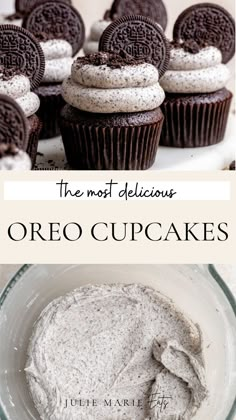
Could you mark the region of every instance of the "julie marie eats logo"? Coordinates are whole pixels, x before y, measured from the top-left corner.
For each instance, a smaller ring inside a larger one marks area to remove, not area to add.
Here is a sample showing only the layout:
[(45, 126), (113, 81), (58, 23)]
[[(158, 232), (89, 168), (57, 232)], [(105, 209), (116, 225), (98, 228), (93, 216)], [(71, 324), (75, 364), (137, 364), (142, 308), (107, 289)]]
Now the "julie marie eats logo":
[(161, 413), (165, 412), (169, 405), (172, 398), (171, 396), (166, 396), (160, 393), (156, 393), (148, 396), (148, 400), (139, 399), (135, 400), (131, 399), (106, 399), (102, 400), (92, 399), (66, 399), (65, 402), (64, 408), (74, 407), (81, 408), (88, 408), (97, 407), (101, 406), (109, 408), (118, 407), (136, 407), (142, 409), (148, 404), (149, 409), (157, 409)]
[(159, 409), (160, 413), (164, 412), (167, 409), (172, 398), (171, 396), (167, 396), (163, 395), (160, 393), (154, 393), (156, 394), (151, 394), (148, 401), (149, 408), (152, 409), (156, 408)]

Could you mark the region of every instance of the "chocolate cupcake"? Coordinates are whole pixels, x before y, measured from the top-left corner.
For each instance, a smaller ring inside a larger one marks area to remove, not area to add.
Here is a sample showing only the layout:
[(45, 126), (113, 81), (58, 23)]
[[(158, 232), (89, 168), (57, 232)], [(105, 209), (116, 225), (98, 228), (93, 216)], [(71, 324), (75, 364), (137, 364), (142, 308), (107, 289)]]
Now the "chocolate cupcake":
[(59, 118), (61, 110), (65, 103), (61, 95), (61, 86), (64, 79), (69, 76), (73, 59), (72, 57), (76, 55), (81, 48), (84, 42), (85, 30), (83, 21), (78, 11), (68, 4), (63, 1), (49, 1), (41, 4), (32, 10), (26, 17), (23, 22), (23, 26), (33, 33), (39, 42), (43, 50), (46, 62), (45, 71), (41, 85), (34, 91), (40, 97), (40, 106), (38, 114), (43, 123), (43, 128), (41, 134), (41, 139), (51, 138), (60, 134), (59, 123)]
[(159, 77), (164, 74), (169, 62), (169, 44), (160, 26), (150, 19), (140, 16), (129, 16), (116, 20), (104, 31), (99, 44), (99, 48), (101, 52), (78, 60), (72, 65), (72, 76), (63, 82), (63, 96), (68, 105), (62, 110), (61, 130), (67, 158), (70, 165), (75, 169), (114, 170), (127, 170), (148, 169), (154, 162), (158, 147), (163, 118), (160, 106), (164, 99), (164, 93), (159, 84)]
[(203, 147), (216, 144), (223, 140), (227, 124), (232, 97), (232, 93), (225, 88), (230, 77), (230, 72), (225, 64), (233, 56), (235, 47), (234, 40), (235, 31), (233, 18), (222, 8), (216, 5), (204, 3), (192, 7), (184, 11), (177, 20), (174, 29), (174, 41), (172, 45), (169, 68), (160, 82), (166, 93), (166, 98), (162, 105), (162, 110), (165, 116), (160, 145), (185, 148), (190, 147)]
[(31, 166), (32, 166), (31, 160), (28, 154), (22, 150), (18, 149), (15, 145), (11, 144), (0, 144), (0, 171), (3, 170), (9, 170), (18, 171), (31, 170)]
[(88, 170), (144, 170), (152, 166), (156, 157), (163, 121), (163, 117), (160, 106), (164, 99), (164, 93), (158, 82), (159, 78), (158, 71), (154, 66), (143, 61), (138, 61), (130, 57), (123, 57), (107, 53), (99, 53), (83, 58), (79, 58), (73, 64), (71, 77), (63, 83), (63, 97), (68, 104), (64, 107), (61, 117), (61, 131), (68, 162), (73, 169)]
[(40, 102), (39, 98), (32, 90), (36, 88), (42, 79), (44, 73), (45, 65), (43, 52), (38, 42), (28, 31), (13, 25), (1, 25), (0, 30), (0, 94), (4, 94), (14, 99), (22, 109), (27, 119), (29, 134), (28, 142), (25, 146), (25, 149), (31, 157), (33, 166), (35, 164), (39, 137), (42, 125), (40, 119), (35, 115), (39, 108)]

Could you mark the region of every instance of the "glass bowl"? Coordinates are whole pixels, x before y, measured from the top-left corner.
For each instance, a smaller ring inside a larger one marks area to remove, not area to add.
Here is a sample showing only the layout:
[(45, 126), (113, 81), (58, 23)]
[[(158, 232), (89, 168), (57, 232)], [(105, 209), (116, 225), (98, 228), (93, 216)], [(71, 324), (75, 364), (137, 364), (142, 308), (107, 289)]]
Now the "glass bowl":
[(0, 296), (0, 335), (1, 339), (0, 354), (0, 420), (39, 420), (39, 416), (30, 397), (27, 387), (24, 370), (26, 359), (26, 351), (34, 322), (47, 304), (54, 299), (84, 284), (121, 283), (140, 283), (155, 288), (174, 301), (179, 308), (196, 323), (200, 325), (203, 336), (203, 347), (209, 396), (204, 402), (194, 419), (199, 420), (232, 420), (236, 412), (235, 394), (236, 393), (236, 312), (234, 299), (224, 282), (216, 271), (213, 266), (185, 265), (75, 265), (68, 266), (61, 265), (27, 265), (22, 267), (9, 283)]

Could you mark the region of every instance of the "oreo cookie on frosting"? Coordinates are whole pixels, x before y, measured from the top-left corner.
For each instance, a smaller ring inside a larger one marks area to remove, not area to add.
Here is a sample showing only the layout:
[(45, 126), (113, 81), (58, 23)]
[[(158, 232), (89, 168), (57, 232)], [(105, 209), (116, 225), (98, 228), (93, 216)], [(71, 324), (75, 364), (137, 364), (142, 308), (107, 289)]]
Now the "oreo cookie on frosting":
[(28, 123), (26, 118), (22, 110), (18, 104), (12, 99), (9, 96), (0, 94), (0, 144), (12, 144), (16, 146), (20, 149), (26, 150), (28, 145), (28, 140), (29, 134)]
[(133, 57), (138, 60), (142, 60), (153, 65), (158, 69), (160, 78), (162, 77), (168, 67), (170, 56), (170, 45), (161, 27), (155, 22), (147, 17), (141, 16), (129, 15), (121, 18), (112, 23), (108, 27), (104, 32), (100, 40), (99, 49), (101, 51), (118, 54), (125, 54)]
[(50, 0), (43, 2), (33, 9), (25, 18), (23, 22), (23, 26), (36, 36), (43, 50), (46, 63), (45, 70), (42, 82), (37, 91), (41, 103), (38, 115), (43, 123), (43, 128), (41, 132), (41, 139), (47, 139), (60, 135), (59, 121), (61, 110), (64, 105), (63, 99), (61, 95), (61, 84), (70, 74), (73, 58), (83, 46), (85, 37), (85, 26), (82, 18), (80, 14), (75, 8), (63, 1)]
[(25, 18), (23, 22), (23, 27), (29, 31), (41, 42), (45, 42), (51, 40), (66, 40), (72, 47), (73, 55), (76, 55), (83, 46), (85, 38), (85, 26), (82, 18), (79, 12), (73, 7), (63, 1), (57, 1), (47, 1), (40, 4), (32, 10)]
[(45, 61), (42, 49), (33, 35), (25, 29), (12, 25), (0, 25), (0, 80), (7, 80), (17, 75), (25, 75), (29, 80), (31, 85), (31, 89), (35, 89), (40, 83), (43, 77), (45, 68)]
[(190, 7), (183, 11), (177, 19), (173, 31), (173, 37), (175, 41), (179, 41), (186, 42), (194, 40), (201, 48), (208, 46), (216, 47), (222, 52), (222, 62), (227, 63), (233, 56), (235, 52), (235, 22), (233, 18), (227, 10), (220, 6), (212, 3), (201, 3)]
[(106, 12), (105, 17), (109, 17), (111, 20), (115, 20), (121, 17), (129, 15), (140, 15), (151, 18), (157, 23), (161, 25), (164, 31), (166, 29), (167, 23), (167, 12), (164, 3), (160, 0), (114, 0), (110, 11)]

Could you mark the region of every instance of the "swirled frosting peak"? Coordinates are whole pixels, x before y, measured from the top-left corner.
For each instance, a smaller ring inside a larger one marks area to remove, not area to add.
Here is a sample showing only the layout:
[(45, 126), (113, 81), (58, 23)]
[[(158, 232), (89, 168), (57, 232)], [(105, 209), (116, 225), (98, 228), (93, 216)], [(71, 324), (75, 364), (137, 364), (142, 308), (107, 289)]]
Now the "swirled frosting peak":
[(187, 93), (191, 94), (200, 93), (212, 93), (225, 87), (230, 77), (230, 73), (226, 65), (222, 64), (222, 54), (218, 48), (211, 46), (206, 46), (201, 49), (195, 42), (176, 45), (174, 45), (171, 51), (171, 55), (169, 69), (165, 74), (161, 80), (161, 85), (166, 92), (173, 93)]
[(38, 97), (35, 93), (31, 92), (30, 80), (26, 76), (19, 74), (13, 75), (4, 73), (4, 69), (0, 68), (0, 94), (5, 94), (16, 100), (16, 101), (20, 106), (27, 117), (30, 117), (38, 111), (40, 105), (40, 101)]
[(62, 94), (66, 102), (72, 106), (81, 110), (94, 113), (127, 113), (147, 111), (157, 108), (161, 105), (164, 99), (164, 92), (159, 83), (159, 77), (158, 70), (152, 65), (141, 61), (137, 62), (132, 57), (122, 57), (118, 55), (105, 53), (98, 53), (83, 58), (79, 58), (72, 64), (72, 73), (70, 77), (63, 82)]
[(43, 79), (43, 83), (61, 83), (65, 78), (69, 76), (71, 68), (73, 61), (72, 55), (73, 55), (72, 47), (66, 40), (56, 39), (52, 39), (54, 40), (49, 40), (45, 42), (41, 42), (40, 44), (43, 50), (45, 57), (46, 62), (45, 71)]

